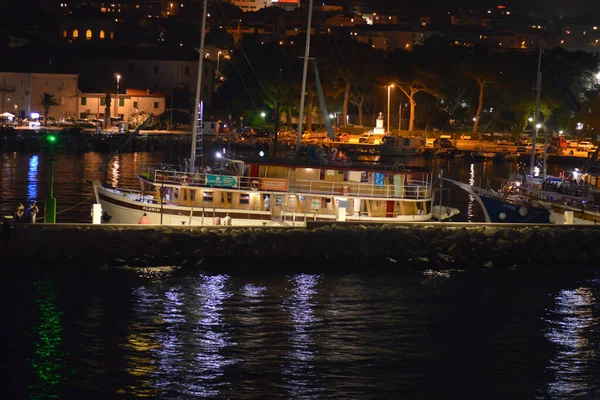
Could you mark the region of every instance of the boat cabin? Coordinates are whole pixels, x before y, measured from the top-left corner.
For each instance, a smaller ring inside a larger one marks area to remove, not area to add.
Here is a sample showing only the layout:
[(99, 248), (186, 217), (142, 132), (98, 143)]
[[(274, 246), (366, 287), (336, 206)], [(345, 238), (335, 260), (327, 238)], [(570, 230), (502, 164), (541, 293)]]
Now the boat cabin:
[(425, 220), (431, 217), (432, 187), (432, 169), (422, 167), (388, 166), (368, 164), (337, 165), (293, 162), (283, 159), (246, 158), (242, 160), (223, 160), (212, 167), (204, 167), (202, 173), (186, 173), (164, 170), (150, 170), (142, 181), (142, 192), (155, 193), (157, 198), (176, 206), (185, 206), (201, 209), (222, 208), (252, 212), (269, 211), (273, 217), (285, 221), (301, 219), (305, 220), (381, 220), (386, 218), (400, 220)]

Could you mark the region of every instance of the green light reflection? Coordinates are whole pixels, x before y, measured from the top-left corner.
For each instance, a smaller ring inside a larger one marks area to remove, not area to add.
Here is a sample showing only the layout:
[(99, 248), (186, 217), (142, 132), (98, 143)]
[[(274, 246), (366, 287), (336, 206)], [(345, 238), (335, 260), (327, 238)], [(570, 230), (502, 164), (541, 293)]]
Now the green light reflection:
[(30, 365), (33, 375), (32, 379), (33, 383), (28, 386), (30, 399), (59, 399), (58, 389), (65, 381), (64, 371), (66, 366), (65, 355), (61, 350), (64, 329), (61, 323), (61, 312), (56, 308), (54, 289), (50, 281), (38, 281), (33, 283), (36, 293), (36, 301), (39, 311), (39, 325), (33, 327), (33, 333), (37, 335), (33, 357), (29, 359)]

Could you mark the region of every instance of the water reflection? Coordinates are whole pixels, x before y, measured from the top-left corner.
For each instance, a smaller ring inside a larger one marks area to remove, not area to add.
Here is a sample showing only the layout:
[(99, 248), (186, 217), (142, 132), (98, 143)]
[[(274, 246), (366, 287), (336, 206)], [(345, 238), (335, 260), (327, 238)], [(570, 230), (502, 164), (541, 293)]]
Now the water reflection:
[(27, 194), (28, 201), (34, 200), (38, 200), (37, 197), (38, 174), (39, 156), (37, 155), (32, 155), (29, 159), (28, 179)]
[(43, 281), (34, 282), (36, 297), (36, 303), (39, 313), (39, 323), (32, 328), (37, 339), (34, 343), (35, 349), (33, 356), (29, 361), (30, 367), (33, 373), (33, 381), (29, 386), (29, 399), (60, 399), (59, 390), (66, 380), (64, 372), (66, 365), (65, 355), (62, 350), (64, 329), (61, 322), (62, 313), (56, 308), (54, 289), (51, 282)]
[(191, 308), (195, 316), (193, 351), (194, 357), (189, 366), (189, 372), (183, 390), (184, 395), (190, 397), (223, 397), (221, 391), (225, 386), (225, 382), (223, 382), (224, 368), (236, 361), (230, 357), (226, 357), (223, 353), (230, 346), (234, 345), (231, 340), (228, 325), (223, 321), (224, 301), (232, 295), (224, 288), (230, 276), (224, 275), (201, 276), (201, 282), (195, 291), (200, 303)]
[(553, 398), (569, 398), (590, 395), (592, 381), (589, 377), (595, 375), (592, 369), (592, 364), (595, 359), (595, 344), (588, 339), (591, 330), (597, 330), (600, 322), (593, 312), (596, 305), (596, 300), (589, 288), (580, 288), (573, 290), (561, 290), (555, 299), (556, 305), (546, 320), (548, 327), (545, 337), (557, 347), (557, 355), (551, 360), (548, 368), (552, 376), (552, 380), (548, 384), (547, 391)]
[(118, 393), (144, 397), (155, 396), (160, 392), (155, 388), (153, 374), (157, 371), (158, 367), (154, 360), (153, 351), (161, 347), (152, 331), (148, 326), (156, 324), (154, 317), (153, 311), (159, 307), (161, 300), (157, 294), (153, 293), (144, 286), (132, 290), (133, 302), (132, 306), (133, 316), (132, 323), (129, 328), (129, 332), (127, 336), (127, 343), (122, 346), (128, 359), (126, 371), (130, 382), (124, 382), (124, 386), (117, 390)]
[(314, 309), (317, 303), (314, 298), (318, 293), (316, 288), (321, 276), (314, 274), (299, 274), (288, 278), (292, 286), (290, 299), (284, 302), (283, 307), (291, 314), (292, 330), (290, 334), (290, 340), (292, 344), (292, 349), (287, 357), (291, 363), (283, 370), (287, 376), (288, 388), (292, 396), (296, 398), (307, 398), (318, 397), (315, 393), (317, 389), (313, 370), (314, 366), (312, 360), (318, 355), (314, 347), (314, 334), (319, 329), (316, 325), (319, 321), (315, 315)]
[(114, 158), (112, 165), (111, 172), (111, 184), (113, 188), (117, 188), (119, 183), (120, 174), (119, 171), (120, 167), (119, 160), (118, 158)]
[(174, 391), (178, 390), (178, 385), (177, 381), (181, 375), (185, 375), (187, 371), (186, 362), (184, 335), (187, 318), (184, 307), (185, 299), (185, 295), (182, 291), (181, 286), (176, 286), (167, 290), (164, 297), (160, 319), (161, 328), (157, 333), (157, 341), (161, 346), (156, 350), (158, 369), (156, 376), (156, 386), (164, 393), (168, 391)]

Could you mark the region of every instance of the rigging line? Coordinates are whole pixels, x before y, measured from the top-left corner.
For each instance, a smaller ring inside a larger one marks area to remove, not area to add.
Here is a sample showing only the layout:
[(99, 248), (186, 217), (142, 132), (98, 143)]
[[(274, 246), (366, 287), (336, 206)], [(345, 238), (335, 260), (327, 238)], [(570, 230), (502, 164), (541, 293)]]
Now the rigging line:
[(83, 204), (90, 201), (95, 199), (95, 196), (92, 196), (79, 203), (75, 205), (60, 211), (56, 213), (57, 215), (70, 210)]
[(358, 85), (346, 62), (337, 44), (337, 41), (334, 40), (334, 44), (337, 50), (337, 51), (347, 73), (355, 88), (359, 93), (360, 95), (360, 90)]
[[(268, 100), (270, 101), (272, 100), (269, 95), (257, 74), (247, 55), (240, 42), (230, 42), (226, 34), (222, 34), (223, 38), (233, 47), (235, 47), (240, 50), (253, 73), (257, 80), (263, 92)], [(244, 78), (241, 73), (234, 59), (234, 65), (239, 76), (249, 97), (252, 104), (256, 111), (258, 111), (258, 108), (246, 83)], [(231, 22), (227, 17), (219, 1), (213, 0), (213, 3), (216, 3), (220, 13), (228, 26), (231, 26)]]

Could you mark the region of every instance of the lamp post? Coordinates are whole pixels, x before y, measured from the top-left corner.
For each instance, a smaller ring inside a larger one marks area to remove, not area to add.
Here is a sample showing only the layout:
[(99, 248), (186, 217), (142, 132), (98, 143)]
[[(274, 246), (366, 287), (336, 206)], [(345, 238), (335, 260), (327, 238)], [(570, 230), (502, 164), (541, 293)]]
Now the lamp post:
[(45, 217), (45, 223), (56, 223), (56, 200), (53, 195), (53, 187), (54, 165), (54, 145), (57, 139), (57, 137), (53, 134), (49, 134), (46, 139), (48, 140), (50, 147), (50, 168), (49, 187), (49, 191), (47, 199), (45, 206), (44, 219)]
[(392, 85), (388, 85), (387, 113), (387, 134), (391, 133), (390, 132), (390, 104), (391, 92), (391, 88), (394, 87), (394, 84), (390, 84)]
[(220, 74), (220, 56), (222, 53), (222, 51), (218, 51), (217, 56), (217, 74)]
[(116, 76), (116, 93), (115, 112), (117, 120), (119, 116), (118, 112), (119, 102), (118, 96), (119, 94), (120, 80), (121, 76), (118, 74)]

